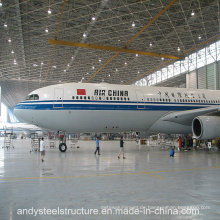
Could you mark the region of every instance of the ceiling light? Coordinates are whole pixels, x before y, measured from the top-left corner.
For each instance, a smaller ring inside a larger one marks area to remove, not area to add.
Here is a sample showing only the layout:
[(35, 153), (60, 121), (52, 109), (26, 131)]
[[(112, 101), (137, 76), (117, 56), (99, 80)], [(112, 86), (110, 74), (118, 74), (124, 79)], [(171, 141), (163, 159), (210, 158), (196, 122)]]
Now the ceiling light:
[(125, 62), (125, 65), (127, 65), (127, 62)]
[(152, 47), (152, 43), (150, 42), (149, 46)]
[(14, 59), (14, 64), (17, 64), (16, 59)]
[(14, 54), (14, 51), (12, 49), (11, 53)]
[(164, 58), (164, 57), (162, 57), (161, 59), (163, 62)]
[(11, 43), (11, 38), (10, 39), (9, 37), (8, 42)]
[(82, 77), (82, 81), (83, 80), (86, 78)]
[(108, 77), (112, 76), (110, 75), (109, 73)]
[(93, 21), (97, 20), (96, 19), (93, 15), (92, 20)]
[(7, 28), (7, 24), (5, 22), (4, 27)]
[(51, 14), (52, 13), (50, 7), (48, 10), (48, 14)]
[(116, 67), (116, 72), (118, 72), (118, 69)]
[(92, 67), (93, 71), (95, 68), (93, 65)]
[(198, 39), (201, 40), (201, 36), (199, 34)]
[(66, 69), (63, 71), (66, 72)]
[(135, 27), (135, 23), (133, 21), (132, 23), (132, 27)]
[(72, 55), (71, 59), (75, 58), (73, 57)]
[(42, 65), (45, 63), (41, 62), (41, 66)]
[(178, 47), (177, 50), (180, 51), (180, 47)]
[(60, 83), (63, 81), (59, 80), (59, 84)]
[(101, 62), (101, 59), (99, 59), (99, 62)]
[(0, 1), (0, 7), (2, 7), (2, 3)]
[(71, 65), (67, 64), (68, 67)]
[(138, 75), (140, 72), (141, 71), (138, 71)]
[(120, 42), (120, 39), (117, 41)]
[(195, 12), (193, 10), (191, 13), (191, 16), (194, 16), (195, 14)]
[(138, 57), (138, 54), (136, 54), (136, 57)]
[(123, 83), (123, 81), (120, 82)]
[(83, 33), (83, 37), (85, 38), (87, 36), (86, 33)]
[(48, 33), (48, 28), (47, 29), (46, 27), (45, 32)]
[(38, 65), (37, 64), (33, 64), (33, 67), (37, 67)]
[(89, 75), (88, 71), (86, 74), (87, 75)]
[(52, 67), (56, 69), (56, 66), (52, 66)]
[(102, 82), (104, 82), (104, 79), (102, 79)]

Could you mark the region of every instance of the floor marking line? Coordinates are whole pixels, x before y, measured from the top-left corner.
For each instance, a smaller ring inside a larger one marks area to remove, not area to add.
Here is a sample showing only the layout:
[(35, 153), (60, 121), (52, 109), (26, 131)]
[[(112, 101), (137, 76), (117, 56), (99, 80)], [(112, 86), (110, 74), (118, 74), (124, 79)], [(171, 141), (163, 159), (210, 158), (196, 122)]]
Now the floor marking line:
[(144, 171), (140, 173), (145, 174), (146, 174), (152, 177), (153, 177), (157, 178), (161, 180), (164, 178), (161, 176), (153, 174), (153, 172), (148, 172)]
[(57, 179), (74, 178), (90, 178), (95, 177), (108, 176), (112, 176), (129, 175), (138, 175), (142, 173), (138, 172), (136, 173), (118, 173), (102, 174), (87, 175), (77, 176), (47, 176), (31, 177), (16, 177), (12, 178), (0, 179), (0, 181), (6, 181), (19, 180), (23, 180), (40, 179)]
[(167, 170), (155, 171), (145, 171), (137, 172), (129, 173), (131, 172), (118, 173), (114, 173), (98, 174), (88, 175), (70, 176), (48, 176), (30, 177), (16, 177), (6, 178), (0, 179), (0, 181), (5, 181), (22, 180), (26, 180), (43, 179), (56, 179), (75, 178), (90, 178), (97, 177), (114, 176), (133, 175), (137, 175), (146, 174), (149, 176), (154, 177), (161, 180), (163, 177), (159, 175), (156, 174), (160, 173), (164, 173), (179, 172), (191, 171), (198, 170), (204, 170), (215, 169), (219, 169), (220, 167), (220, 166), (211, 166), (213, 167), (199, 168), (180, 169)]

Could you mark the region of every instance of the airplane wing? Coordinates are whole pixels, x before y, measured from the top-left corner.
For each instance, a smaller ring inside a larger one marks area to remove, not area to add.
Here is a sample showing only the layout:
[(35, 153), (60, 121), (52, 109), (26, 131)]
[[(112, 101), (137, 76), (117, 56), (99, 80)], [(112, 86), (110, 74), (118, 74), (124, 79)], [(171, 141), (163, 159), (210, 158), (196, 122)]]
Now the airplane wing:
[(191, 125), (192, 123), (192, 121), (195, 117), (211, 113), (216, 114), (218, 114), (220, 110), (220, 107), (206, 107), (208, 108), (204, 108), (191, 110), (176, 112), (174, 112), (170, 113), (162, 118), (160, 118), (164, 121), (168, 121), (173, 122), (184, 125)]

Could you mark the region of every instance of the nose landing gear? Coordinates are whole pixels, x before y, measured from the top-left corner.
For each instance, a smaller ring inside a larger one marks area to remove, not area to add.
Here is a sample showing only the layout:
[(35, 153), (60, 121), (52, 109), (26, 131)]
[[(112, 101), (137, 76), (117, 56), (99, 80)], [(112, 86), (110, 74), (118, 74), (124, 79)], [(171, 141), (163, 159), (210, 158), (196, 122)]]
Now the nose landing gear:
[(58, 132), (60, 142), (59, 146), (59, 150), (62, 152), (65, 152), (67, 149), (66, 140), (66, 136), (65, 132), (63, 133)]
[(65, 152), (67, 150), (67, 146), (66, 143), (60, 143), (59, 145), (59, 149), (61, 152)]

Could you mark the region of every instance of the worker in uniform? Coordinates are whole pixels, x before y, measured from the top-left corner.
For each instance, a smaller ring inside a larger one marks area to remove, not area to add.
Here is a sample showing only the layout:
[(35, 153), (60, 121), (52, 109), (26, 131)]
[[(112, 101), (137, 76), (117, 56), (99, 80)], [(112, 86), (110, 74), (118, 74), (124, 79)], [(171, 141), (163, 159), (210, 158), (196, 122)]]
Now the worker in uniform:
[(96, 149), (94, 153), (96, 156), (97, 151), (99, 156), (100, 155), (100, 151), (99, 142), (99, 138), (97, 136), (96, 141)]
[(179, 136), (178, 140), (179, 144), (179, 150), (181, 150), (182, 146), (182, 140), (180, 136)]
[(44, 139), (43, 136), (40, 142), (40, 148), (41, 158), (42, 162), (44, 162), (45, 152), (45, 146)]
[(124, 144), (123, 137), (121, 137), (120, 140), (120, 151), (118, 155), (118, 159), (120, 159), (120, 156), (122, 152), (123, 158), (124, 159), (125, 159), (124, 152)]

